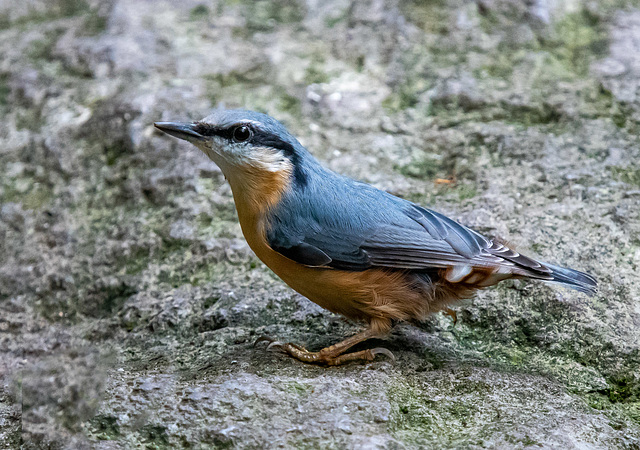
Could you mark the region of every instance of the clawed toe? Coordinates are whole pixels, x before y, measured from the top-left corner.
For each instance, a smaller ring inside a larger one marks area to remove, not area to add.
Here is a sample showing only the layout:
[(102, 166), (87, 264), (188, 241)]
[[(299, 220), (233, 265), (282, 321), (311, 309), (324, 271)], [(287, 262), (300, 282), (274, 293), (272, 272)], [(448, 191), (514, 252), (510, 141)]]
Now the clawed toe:
[(268, 345), (272, 344), (272, 343), (276, 342), (275, 339), (272, 338), (265, 335), (264, 335), (255, 340), (253, 347), (255, 347), (259, 344), (263, 342), (265, 342), (269, 343)]
[(375, 360), (377, 355), (383, 355), (389, 359), (392, 363), (396, 360), (392, 352), (385, 348), (380, 347), (348, 353), (344, 352), (356, 344), (370, 338), (380, 336), (380, 334), (368, 329), (339, 343), (315, 352), (310, 351), (299, 345), (291, 343), (284, 343), (267, 336), (261, 336), (254, 343), (254, 347), (263, 342), (267, 342), (266, 351), (278, 351), (286, 354), (302, 362), (316, 364), (332, 366), (336, 366), (344, 364), (348, 362), (357, 361), (370, 362)]
[(283, 351), (283, 346), (284, 344), (278, 341), (273, 341), (267, 346), (266, 350), (269, 351), (276, 350)]
[(371, 350), (371, 354), (373, 355), (374, 359), (376, 355), (385, 355), (392, 363), (396, 363), (396, 359), (393, 353), (389, 350), (385, 348), (379, 347), (378, 347)]
[(275, 350), (287, 353), (289, 353), (289, 349), (294, 349), (298, 350), (302, 352), (308, 352), (305, 348), (296, 344), (290, 343), (284, 343), (276, 340), (268, 336), (261, 336), (254, 342), (253, 346), (255, 347), (259, 344), (266, 342), (267, 344), (266, 351), (271, 351)]

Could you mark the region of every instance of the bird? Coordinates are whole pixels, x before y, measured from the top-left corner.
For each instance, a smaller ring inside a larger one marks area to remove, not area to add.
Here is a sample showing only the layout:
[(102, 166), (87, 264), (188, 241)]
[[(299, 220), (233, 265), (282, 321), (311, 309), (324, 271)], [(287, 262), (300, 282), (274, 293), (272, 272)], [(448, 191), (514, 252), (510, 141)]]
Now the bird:
[(291, 288), (323, 308), (366, 325), (361, 332), (318, 351), (311, 351), (298, 344), (281, 342), (269, 337), (258, 339), (269, 343), (268, 348), (278, 350), (302, 362), (331, 366), (341, 365), (351, 361), (370, 362), (381, 354), (395, 361), (393, 353), (382, 347), (348, 352), (357, 344), (373, 338), (382, 339), (388, 336), (393, 326), (400, 322), (417, 323), (436, 311), (447, 311), (449, 306), (462, 299), (470, 297), (477, 291), (511, 278), (540, 280), (561, 285), (589, 295), (597, 293), (597, 280), (586, 273), (536, 260), (519, 253), (499, 238), (488, 238), (442, 214), (325, 168), (281, 123), (267, 114), (242, 109), (216, 109), (204, 119), (192, 122), (155, 122), (153, 126), (165, 133), (195, 145), (219, 167), (230, 185), (243, 235), (256, 256)]

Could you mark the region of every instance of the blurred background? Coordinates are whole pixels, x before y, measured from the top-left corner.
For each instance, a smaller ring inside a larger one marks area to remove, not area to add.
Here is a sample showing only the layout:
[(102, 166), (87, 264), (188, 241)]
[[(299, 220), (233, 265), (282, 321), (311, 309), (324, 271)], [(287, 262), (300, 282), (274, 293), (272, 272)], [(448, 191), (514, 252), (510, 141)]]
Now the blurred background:
[[(640, 444), (640, 247), (640, 2), (633, 0), (306, 0), (185, 0), (180, 2), (141, 0), (0, 0), (0, 448), (265, 448), (474, 448), (637, 448)], [(153, 121), (200, 119), (218, 106), (264, 111), (281, 121), (328, 167), (439, 211), (543, 259), (595, 274), (602, 286), (595, 297), (533, 283), (506, 282), (457, 307), (458, 323), (439, 313), (417, 328), (399, 326), (386, 344), (399, 360), (327, 369), (307, 366), (250, 345), (263, 333), (320, 349), (359, 329), (292, 292), (260, 263), (243, 240), (230, 192), (220, 170), (193, 147), (154, 131)]]

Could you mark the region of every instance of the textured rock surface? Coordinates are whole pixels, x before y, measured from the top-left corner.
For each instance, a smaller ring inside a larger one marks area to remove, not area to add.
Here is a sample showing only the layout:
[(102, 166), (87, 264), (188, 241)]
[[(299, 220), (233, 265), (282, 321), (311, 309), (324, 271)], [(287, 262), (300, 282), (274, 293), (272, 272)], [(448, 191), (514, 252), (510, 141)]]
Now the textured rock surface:
[[(238, 447), (347, 448), (640, 448), (640, 123), (639, 4), (633, 0), (575, 1), (456, 0), (420, 1), (296, 1), (0, 0), (0, 435), (1, 448), (182, 448)], [(485, 233), (501, 237), (542, 258), (594, 273), (602, 284), (596, 298), (537, 284), (506, 282), (457, 307), (458, 323), (438, 314), (419, 327), (399, 326), (386, 343), (399, 361), (331, 368), (309, 367), (251, 345), (263, 333), (320, 349), (359, 329), (296, 295), (259, 263), (242, 238), (228, 186), (218, 168), (192, 147), (154, 132), (152, 121), (200, 118), (219, 103), (265, 111), (283, 121), (327, 166), (448, 214)]]

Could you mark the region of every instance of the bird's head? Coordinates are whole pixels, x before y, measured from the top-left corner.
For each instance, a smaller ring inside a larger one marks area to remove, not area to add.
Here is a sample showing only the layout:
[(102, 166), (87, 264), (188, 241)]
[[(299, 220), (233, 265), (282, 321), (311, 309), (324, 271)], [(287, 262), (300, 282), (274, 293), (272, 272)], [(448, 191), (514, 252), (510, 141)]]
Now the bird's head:
[(225, 110), (219, 109), (200, 121), (194, 122), (157, 122), (153, 125), (163, 132), (187, 141), (195, 145), (220, 167), (227, 178), (233, 183), (234, 178), (246, 178), (250, 176), (261, 176), (271, 173), (277, 173), (303, 185), (306, 181), (303, 160), (311, 157), (304, 148), (286, 129), (280, 122), (265, 114), (244, 110)]

